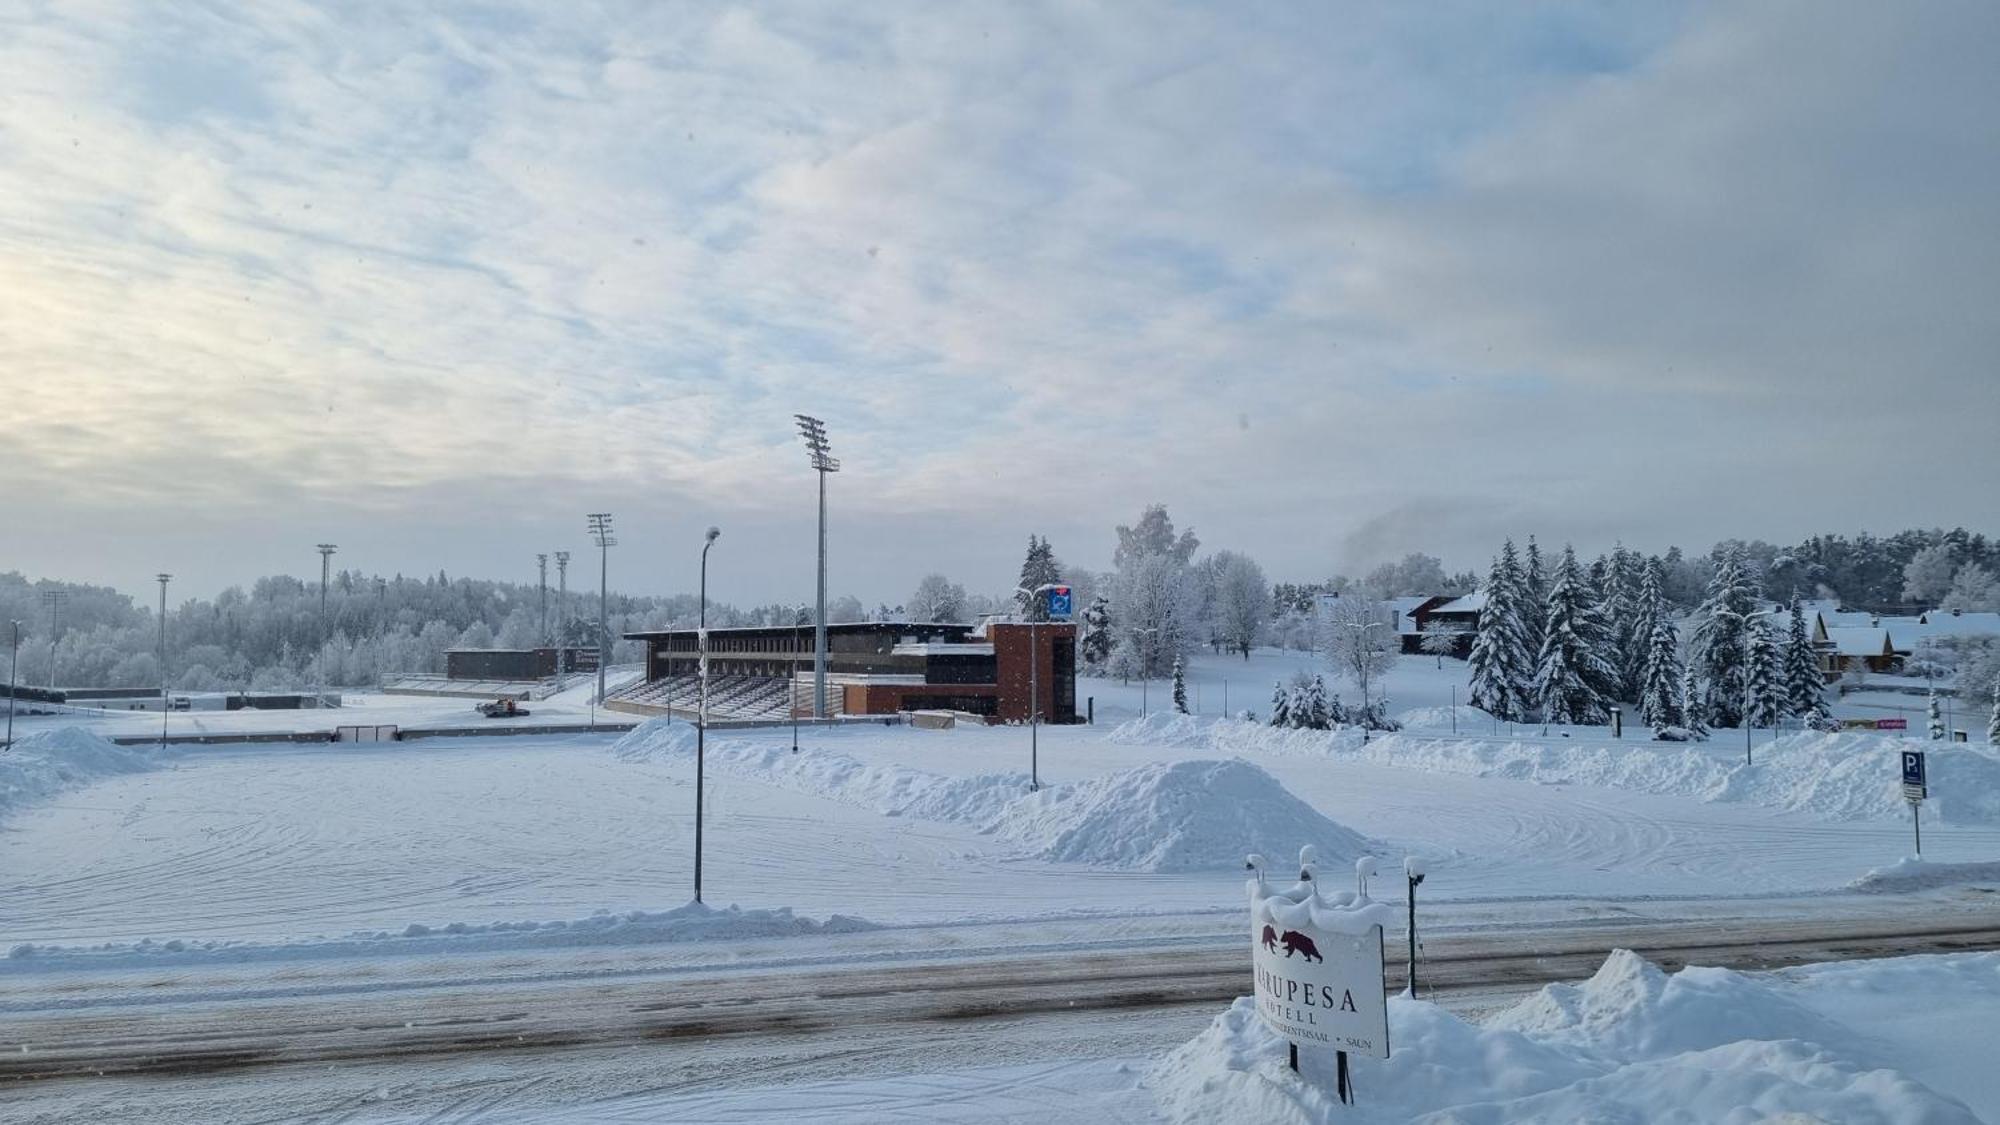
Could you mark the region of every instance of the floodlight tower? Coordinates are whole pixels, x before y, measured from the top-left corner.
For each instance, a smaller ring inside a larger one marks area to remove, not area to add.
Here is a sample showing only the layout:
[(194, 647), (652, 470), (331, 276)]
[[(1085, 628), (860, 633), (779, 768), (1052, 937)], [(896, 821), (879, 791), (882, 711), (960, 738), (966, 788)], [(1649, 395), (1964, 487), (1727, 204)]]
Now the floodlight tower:
[(826, 476), (839, 470), (839, 461), (831, 455), (824, 424), (819, 418), (797, 413), (795, 420), (809, 453), (809, 461), (818, 475), (818, 533), (814, 676), (814, 717), (822, 720), (827, 716), (826, 697), (827, 636), (826, 624)]
[(172, 577), (170, 573), (162, 572), (155, 575), (160, 587), (159, 636), (159, 656), (162, 708), (162, 721), (160, 746), (164, 751), (167, 735), (167, 720), (171, 707), (171, 700), (168, 690), (166, 604), (168, 584)]
[(617, 544), (612, 532), (612, 514), (607, 512), (587, 514), (590, 533), (600, 549), (600, 612), (599, 625), (600, 641), (598, 653), (598, 682), (596, 700), (601, 703), (604, 697), (606, 682), (606, 668), (609, 654), (608, 603), (606, 588), (608, 569), (608, 548)]
[[(563, 550), (554, 552), (554, 556), (558, 570), (558, 584), (556, 645), (558, 657), (558, 675), (566, 677), (568, 670), (564, 667), (563, 656), (565, 650), (566, 622), (566, 571), (571, 552)], [(561, 681), (567, 685), (566, 678)]]
[(333, 566), (333, 553), (340, 549), (330, 543), (320, 543), (319, 548), (319, 659), (313, 662), (319, 669), (319, 693), (314, 700), (321, 707), (326, 706), (326, 575)]
[(538, 595), (540, 620), (538, 636), (542, 644), (546, 644), (548, 639), (547, 591), (546, 585), (548, 554), (539, 552), (536, 556), (538, 567)]
[(42, 592), (42, 599), (49, 609), (50, 621), (50, 649), (49, 688), (53, 693), (56, 683), (57, 647), (63, 613), (67, 598), (67, 591), (62, 589), (49, 589)]

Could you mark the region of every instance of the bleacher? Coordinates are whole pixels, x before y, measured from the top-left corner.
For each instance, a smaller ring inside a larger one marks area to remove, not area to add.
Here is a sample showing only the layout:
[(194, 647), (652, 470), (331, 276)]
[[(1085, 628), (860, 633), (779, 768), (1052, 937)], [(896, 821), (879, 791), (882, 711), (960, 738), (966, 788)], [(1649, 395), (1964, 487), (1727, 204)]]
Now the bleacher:
[[(791, 718), (790, 702), (795, 699), (798, 705), (810, 708), (810, 684), (796, 685), (790, 677), (719, 675), (709, 678), (708, 714), (712, 720), (779, 721)], [(670, 710), (676, 716), (693, 717), (699, 705), (700, 677), (692, 673), (641, 682), (611, 695), (606, 706), (612, 709), (644, 714), (667, 714)], [(829, 692), (830, 709), (838, 713), (839, 692)]]

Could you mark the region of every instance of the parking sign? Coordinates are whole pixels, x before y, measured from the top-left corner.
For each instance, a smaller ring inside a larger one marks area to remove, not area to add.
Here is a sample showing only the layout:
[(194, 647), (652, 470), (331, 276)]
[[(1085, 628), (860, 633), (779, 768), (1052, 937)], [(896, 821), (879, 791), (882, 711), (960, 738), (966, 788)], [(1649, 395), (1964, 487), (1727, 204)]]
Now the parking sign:
[(1073, 597), (1071, 588), (1067, 586), (1053, 586), (1047, 589), (1047, 613), (1050, 618), (1059, 620), (1071, 617), (1073, 610)]
[(1903, 791), (1906, 798), (1912, 801), (1921, 801), (1927, 797), (1927, 786), (1925, 753), (1921, 751), (1902, 751), (1900, 755)]

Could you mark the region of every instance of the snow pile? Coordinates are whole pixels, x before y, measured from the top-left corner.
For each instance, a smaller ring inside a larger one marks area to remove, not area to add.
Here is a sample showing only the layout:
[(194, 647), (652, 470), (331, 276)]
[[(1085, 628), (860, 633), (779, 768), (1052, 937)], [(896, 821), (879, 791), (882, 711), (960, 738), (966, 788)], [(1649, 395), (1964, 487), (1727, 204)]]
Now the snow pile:
[(1412, 732), (1381, 735), (1365, 742), (1354, 729), (1330, 732), (1282, 729), (1235, 720), (1148, 717), (1120, 725), (1107, 737), (1117, 743), (1170, 746), (1232, 754), (1319, 754), (1436, 772), (1557, 784), (1583, 784), (1719, 802), (1746, 803), (1837, 820), (1908, 818), (1900, 787), (1899, 751), (1915, 747), (1927, 750), (1931, 800), (1925, 812), (1946, 823), (2000, 826), (2000, 755), (1982, 747), (1915, 742), (1872, 733), (1795, 732), (1756, 744), (1753, 764), (1743, 763), (1738, 733), (1720, 732), (1708, 743), (1677, 745), (1606, 739), (1443, 738)]
[(1399, 995), (1389, 1000), (1391, 1059), (1356, 1061), (1357, 1106), (1337, 1104), (1328, 1052), (1301, 1051), (1303, 1078), (1287, 1069), (1285, 1042), (1264, 1027), (1250, 998), (1239, 999), (1201, 1034), (1154, 1066), (1148, 1082), (1170, 1121), (1346, 1122), (1677, 1121), (1765, 1120), (1975, 1122), (1970, 1108), (1895, 1071), (1875, 1067), (1881, 1046), (1810, 1011), (1772, 986), (1720, 970), (1690, 969), (1670, 977), (1622, 950), (1585, 984), (1548, 988), (1480, 1028), (1434, 1005)]
[(1305, 843), (1316, 845), (1327, 862), (1349, 863), (1370, 850), (1370, 840), (1316, 811), (1259, 767), (1240, 760), (1213, 761), (1189, 760), (1149, 765), (1047, 791), (1047, 799), (1022, 801), (1011, 807), (1002, 829), (1049, 859), (1155, 872), (1239, 868), (1247, 851), (1289, 856)]
[(1979, 885), (2000, 886), (2000, 861), (1957, 863), (1940, 863), (1911, 858), (1906, 858), (1891, 865), (1871, 870), (1849, 885), (1853, 890), (1878, 893), (1906, 892), (1951, 886)]
[[(582, 919), (533, 922), (453, 923), (437, 927), (413, 924), (396, 936), (407, 938), (474, 936), (523, 933), (587, 935), (621, 944), (767, 938), (823, 933), (852, 933), (880, 928), (860, 918), (836, 914), (823, 921), (794, 915), (789, 908), (744, 910), (734, 905), (719, 909), (692, 901), (680, 907), (661, 912), (632, 911), (620, 913), (602, 911)], [(391, 935), (375, 934), (358, 937), (381, 939)]]
[[(1156, 763), (1081, 782), (1048, 786), (1031, 794), (1019, 773), (948, 777), (892, 764), (872, 764), (838, 752), (791, 753), (785, 745), (710, 738), (705, 751), (708, 769), (873, 809), (883, 815), (966, 824), (1011, 843), (1035, 858), (1149, 872), (1240, 869), (1245, 853), (1259, 849), (1286, 856), (1305, 843), (1316, 844), (1330, 860), (1349, 861), (1369, 850), (1369, 840), (1318, 812), (1261, 769), (1241, 760)], [(695, 738), (688, 724), (651, 720), (623, 736), (611, 751), (631, 762), (692, 757)]]
[(1487, 727), (1492, 723), (1492, 715), (1475, 707), (1461, 704), (1455, 707), (1439, 706), (1416, 708), (1400, 712), (1394, 717), (1405, 731), (1427, 731), (1472, 733)]
[(29, 734), (0, 752), (0, 815), (71, 789), (82, 787), (102, 777), (146, 771), (153, 767), (152, 753), (121, 747), (81, 728), (66, 727)]

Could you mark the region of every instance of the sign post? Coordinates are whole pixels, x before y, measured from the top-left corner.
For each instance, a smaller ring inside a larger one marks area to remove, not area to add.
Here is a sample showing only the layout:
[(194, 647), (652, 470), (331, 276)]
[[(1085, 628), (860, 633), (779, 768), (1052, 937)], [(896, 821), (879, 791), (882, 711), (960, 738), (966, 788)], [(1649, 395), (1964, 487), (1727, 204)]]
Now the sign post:
[[(1338, 1095), (1344, 1104), (1353, 1100), (1347, 1065), (1349, 1053), (1380, 1059), (1390, 1056), (1383, 954), (1384, 926), (1394, 916), (1391, 908), (1356, 891), (1322, 895), (1314, 874), (1312, 848), (1302, 849), (1300, 881), (1287, 891), (1268, 886), (1261, 870), (1248, 883), (1256, 1006), (1263, 1023), (1291, 1043), (1291, 1067), (1298, 1069), (1298, 1047), (1335, 1051)], [(1260, 859), (1252, 856), (1251, 866), (1257, 869)]]
[(1915, 840), (1916, 858), (1921, 859), (1920, 805), (1927, 797), (1927, 780), (1925, 751), (1900, 751), (1903, 795), (1911, 807)]

